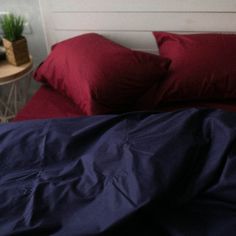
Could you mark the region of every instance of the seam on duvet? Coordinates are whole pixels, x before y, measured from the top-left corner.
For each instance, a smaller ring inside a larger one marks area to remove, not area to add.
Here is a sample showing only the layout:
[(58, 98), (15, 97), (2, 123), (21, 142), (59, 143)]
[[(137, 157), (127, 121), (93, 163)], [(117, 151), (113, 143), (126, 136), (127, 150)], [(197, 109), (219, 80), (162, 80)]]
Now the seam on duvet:
[(137, 203), (136, 205), (127, 195), (124, 191), (122, 191), (116, 183), (117, 176), (116, 178), (116, 175), (113, 179), (112, 183), (113, 185), (125, 199), (134, 207), (137, 207)]
[(41, 140), (40, 145), (40, 152), (39, 150), (40, 158), (40, 164), (42, 167), (42, 162), (46, 156), (46, 144), (47, 140), (48, 132), (51, 122), (47, 123), (45, 123), (47, 124), (43, 127)]

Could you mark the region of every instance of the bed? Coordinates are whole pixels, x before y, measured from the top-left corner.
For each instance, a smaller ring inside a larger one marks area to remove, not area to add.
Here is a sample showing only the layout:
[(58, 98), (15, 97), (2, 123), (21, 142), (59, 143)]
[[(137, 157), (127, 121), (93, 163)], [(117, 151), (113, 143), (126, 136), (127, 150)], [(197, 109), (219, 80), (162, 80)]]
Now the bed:
[[(16, 117), (14, 121), (0, 126), (0, 235), (169, 235), (173, 236), (198, 235), (225, 235), (234, 236), (236, 231), (236, 94), (236, 35), (230, 32), (176, 33), (158, 30), (144, 33), (154, 40), (156, 48), (151, 48), (149, 42), (146, 50), (138, 50), (116, 42), (104, 32), (86, 32), (85, 22), (81, 26), (83, 32), (76, 32), (75, 25), (71, 19), (73, 35), (68, 34), (66, 39), (53, 41), (65, 22), (61, 22), (59, 16), (62, 12), (69, 18), (94, 15), (99, 16), (96, 25), (100, 25), (100, 5), (90, 13), (87, 8), (94, 5), (89, 1), (85, 4), (81, 1), (80, 9), (72, 0), (68, 5), (59, 0), (57, 5), (54, 1), (50, 1), (50, 13), (47, 1), (42, 1), (43, 16), (48, 23), (46, 30), (47, 39), (51, 48), (49, 54), (34, 72), (34, 79), (41, 83), (41, 87)], [(116, 12), (107, 13), (106, 19), (116, 19)], [(137, 4), (134, 13), (128, 13), (137, 20), (136, 13), (140, 10)], [(124, 10), (122, 5), (115, 3), (118, 13)], [(147, 10), (148, 17), (159, 16), (158, 10), (155, 14)], [(54, 18), (58, 20), (54, 26), (56, 30), (52, 32), (52, 22)], [(149, 40), (142, 39), (142, 49)], [(144, 1), (140, 1), (143, 9), (147, 5)], [(169, 14), (163, 5), (164, 14)], [(172, 1), (179, 12), (176, 1)], [(132, 38), (138, 34), (131, 32)], [(229, 3), (230, 8), (223, 11), (230, 11), (232, 7)], [(111, 9), (108, 3), (106, 11)], [(127, 36), (127, 28), (123, 33)]]

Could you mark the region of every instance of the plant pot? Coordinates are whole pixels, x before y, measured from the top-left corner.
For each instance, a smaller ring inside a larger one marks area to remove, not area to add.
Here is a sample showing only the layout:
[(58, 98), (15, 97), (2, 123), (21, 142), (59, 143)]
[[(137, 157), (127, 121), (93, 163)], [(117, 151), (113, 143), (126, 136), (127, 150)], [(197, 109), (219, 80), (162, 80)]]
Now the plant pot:
[(6, 50), (6, 54), (7, 60), (10, 64), (12, 64), (16, 66), (19, 66), (26, 63), (30, 61), (29, 53), (26, 39), (27, 38), (23, 37), (20, 39), (12, 42), (7, 40), (8, 39), (3, 38), (3, 45)]

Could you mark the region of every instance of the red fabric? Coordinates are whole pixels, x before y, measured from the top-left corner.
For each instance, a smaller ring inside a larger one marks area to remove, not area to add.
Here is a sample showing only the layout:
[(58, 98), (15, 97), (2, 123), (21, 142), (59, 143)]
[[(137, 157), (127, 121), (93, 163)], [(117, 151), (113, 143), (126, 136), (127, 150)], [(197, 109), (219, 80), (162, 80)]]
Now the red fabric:
[(215, 109), (221, 109), (227, 111), (236, 112), (236, 101), (218, 102), (203, 102), (199, 101), (197, 102), (172, 102), (164, 104), (160, 104), (158, 110), (165, 112), (166, 111), (172, 111), (180, 109), (195, 108)]
[(80, 108), (71, 101), (68, 97), (64, 96), (50, 87), (43, 85), (22, 109), (17, 115), (14, 120), (15, 121), (29, 120), (36, 119), (62, 118), (67, 117), (77, 117), (83, 115), (83, 113)]
[(170, 62), (169, 60), (149, 53), (134, 51), (117, 44), (107, 39), (100, 35), (94, 33), (90, 33), (60, 42), (54, 46), (52, 51), (48, 57), (35, 72), (35, 80), (48, 83), (57, 90), (71, 98), (86, 114), (93, 114), (116, 113), (132, 110), (137, 100), (141, 96), (152, 86), (159, 83), (165, 75), (168, 69)]
[[(78, 117), (84, 115), (77, 105), (76, 105), (67, 97), (62, 95), (57, 91), (47, 86), (42, 86), (31, 99), (26, 105), (17, 115), (13, 121), (19, 121), (37, 119), (61, 118), (70, 117)], [(194, 107), (199, 108), (214, 108), (223, 109), (228, 111), (232, 111), (236, 112), (236, 102), (232, 102), (218, 103), (206, 103), (202, 102), (194, 103), (187, 102), (183, 103), (171, 103), (160, 106), (158, 108), (159, 111), (173, 111), (179, 109)]]
[(157, 92), (155, 101), (158, 104), (160, 100), (165, 102), (170, 101), (222, 101), (228, 99), (236, 99), (236, 35), (224, 34), (204, 34), (180, 35), (163, 32), (154, 32), (155, 37), (160, 51), (160, 55), (172, 59), (168, 77), (162, 85), (162, 89)]

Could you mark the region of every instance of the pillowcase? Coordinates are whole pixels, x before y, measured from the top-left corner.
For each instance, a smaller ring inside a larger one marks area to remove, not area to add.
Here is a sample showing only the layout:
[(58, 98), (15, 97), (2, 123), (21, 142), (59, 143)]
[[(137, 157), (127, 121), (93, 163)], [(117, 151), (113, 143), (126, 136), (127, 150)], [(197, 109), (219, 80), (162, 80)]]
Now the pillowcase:
[(78, 104), (85, 114), (90, 115), (94, 114), (115, 113), (132, 110), (137, 99), (149, 89), (153, 84), (158, 83), (163, 79), (168, 70), (170, 60), (156, 55), (129, 49), (115, 43), (98, 34), (93, 33), (89, 33), (60, 42), (53, 46), (52, 51), (46, 59), (37, 69), (34, 76), (37, 81), (45, 82), (49, 84), (55, 89), (68, 96), (77, 104)]
[(163, 84), (160, 92), (156, 98), (156, 102), (160, 101), (165, 102), (174, 101), (194, 100), (192, 101), (201, 100), (217, 100), (217, 101), (236, 98), (236, 35), (230, 34), (202, 34), (180, 35), (164, 32), (153, 32), (158, 45), (161, 57), (162, 56), (170, 58), (172, 62), (170, 68), (168, 77)]

